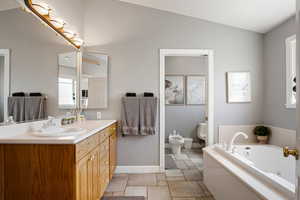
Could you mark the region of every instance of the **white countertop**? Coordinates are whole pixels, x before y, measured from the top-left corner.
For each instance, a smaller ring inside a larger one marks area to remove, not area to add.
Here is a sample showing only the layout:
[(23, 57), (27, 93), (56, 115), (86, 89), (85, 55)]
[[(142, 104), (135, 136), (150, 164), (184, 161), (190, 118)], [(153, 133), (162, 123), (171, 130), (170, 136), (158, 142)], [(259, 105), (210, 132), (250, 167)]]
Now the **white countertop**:
[(106, 128), (116, 122), (116, 120), (85, 120), (87, 121), (77, 122), (71, 125), (66, 126), (68, 127), (81, 128), (87, 130), (83, 133), (78, 135), (71, 136), (49, 137), (40, 137), (31, 135), (29, 131), (28, 132), (30, 126), (35, 125), (42, 122), (31, 123), (27, 123), (0, 127), (0, 144), (75, 144), (100, 131)]

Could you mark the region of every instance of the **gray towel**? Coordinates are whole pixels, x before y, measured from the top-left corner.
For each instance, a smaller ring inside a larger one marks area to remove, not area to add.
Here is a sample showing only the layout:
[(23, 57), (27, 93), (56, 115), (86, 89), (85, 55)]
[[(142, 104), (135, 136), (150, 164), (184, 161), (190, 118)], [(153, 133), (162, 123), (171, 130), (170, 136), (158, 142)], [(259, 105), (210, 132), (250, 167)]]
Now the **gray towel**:
[(123, 135), (138, 135), (139, 133), (139, 99), (135, 97), (123, 97), (122, 99), (122, 103), (121, 122), (121, 130)]
[(46, 119), (47, 118), (46, 105), (46, 98), (42, 96), (31, 96), (29, 97), (25, 97), (25, 121), (30, 121)]
[(25, 121), (25, 97), (8, 97), (8, 114), (9, 116), (13, 116), (13, 120), (16, 122), (21, 122)]
[(155, 97), (141, 97), (140, 100), (140, 123), (139, 121), (140, 127), (140, 134), (143, 135), (152, 135), (156, 134), (157, 128), (156, 124), (157, 122), (157, 98)]

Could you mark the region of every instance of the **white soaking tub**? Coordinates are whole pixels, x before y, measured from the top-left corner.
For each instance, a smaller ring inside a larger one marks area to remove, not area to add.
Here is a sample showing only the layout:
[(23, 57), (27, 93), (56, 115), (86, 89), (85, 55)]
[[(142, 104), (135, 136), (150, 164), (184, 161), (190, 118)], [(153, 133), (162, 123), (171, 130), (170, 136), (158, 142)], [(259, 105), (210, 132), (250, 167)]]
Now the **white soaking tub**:
[[(295, 169), (295, 158), (291, 156), (286, 159), (283, 155), (282, 148), (274, 145), (235, 145), (234, 152), (224, 150), (221, 145), (215, 145), (205, 149), (204, 154), (205, 159), (204, 161), (204, 178), (212, 188), (217, 194), (218, 187), (213, 186), (213, 181), (208, 179), (213, 179), (214, 173), (213, 169), (219, 168), (219, 173), (221, 169), (217, 165), (213, 165), (212, 162), (216, 162), (232, 175), (245, 183), (243, 187), (248, 187), (250, 192), (244, 192), (251, 194), (251, 191), (257, 193), (250, 197), (248, 199), (271, 199), (269, 200), (293, 199), (295, 195), (295, 184), (296, 180)], [(231, 198), (236, 198), (234, 195), (239, 192), (239, 188), (235, 188), (233, 192), (227, 196)], [(223, 176), (224, 179), (230, 176)], [(222, 181), (226, 183), (226, 179)], [(243, 199), (247, 199), (245, 195)], [(208, 163), (205, 163), (206, 159)]]

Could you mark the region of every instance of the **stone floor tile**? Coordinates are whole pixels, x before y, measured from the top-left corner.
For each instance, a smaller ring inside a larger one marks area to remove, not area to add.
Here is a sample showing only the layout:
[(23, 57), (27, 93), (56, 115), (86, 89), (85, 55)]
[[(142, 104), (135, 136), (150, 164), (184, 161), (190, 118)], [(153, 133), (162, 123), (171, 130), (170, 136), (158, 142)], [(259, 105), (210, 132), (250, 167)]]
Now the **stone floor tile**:
[(170, 194), (169, 191), (168, 186), (149, 186), (148, 189), (148, 200), (171, 200)]
[(193, 163), (198, 164), (204, 165), (203, 164), (203, 159), (199, 158), (192, 158), (190, 159)]
[(200, 187), (202, 190), (205, 196), (212, 196), (212, 195), (206, 186), (202, 181), (198, 181), (198, 183), (200, 186)]
[(115, 175), (110, 182), (106, 190), (106, 192), (124, 192), (125, 190), (126, 185), (128, 180), (128, 176), (121, 176)]
[(113, 196), (113, 192), (106, 192), (105, 190), (104, 195), (105, 196)]
[(172, 197), (200, 197), (204, 196), (204, 194), (200, 187), (200, 185), (195, 182), (176, 181), (175, 181), (171, 181), (170, 183), (169, 181), (170, 194), (171, 192)]
[(168, 182), (173, 181), (185, 181), (185, 177), (183, 176), (171, 176), (167, 177), (167, 180)]
[(173, 200), (196, 200), (196, 198), (173, 198)]
[(124, 192), (113, 192), (113, 196), (124, 196)]
[(183, 174), (181, 170), (177, 169), (169, 169), (171, 170), (166, 170), (166, 176), (169, 177), (179, 176), (183, 176)]
[(178, 169), (188, 169), (189, 168), (186, 164), (184, 160), (175, 160), (175, 163)]
[(157, 173), (156, 176), (157, 181), (162, 181), (166, 180), (166, 174), (164, 173)]
[(130, 186), (155, 186), (157, 183), (156, 178), (156, 174), (130, 174), (128, 177), (128, 181), (127, 185)]
[(160, 186), (167, 186), (168, 185), (166, 180), (161, 180), (157, 182), (157, 185)]
[(127, 188), (126, 186), (125, 195), (126, 196), (142, 196), (147, 197), (147, 187), (143, 186), (128, 186)]
[(189, 181), (198, 181), (203, 180), (203, 176), (201, 172), (199, 170), (195, 169), (190, 169), (188, 170), (182, 170), (183, 173), (186, 180)]
[(184, 161), (186, 165), (187, 165), (189, 169), (192, 169), (197, 168), (195, 164), (196, 163), (194, 163), (190, 160), (186, 160)]
[(187, 155), (185, 154), (181, 154), (177, 155), (178, 154), (174, 155), (174, 158), (177, 160), (188, 160), (189, 159)]

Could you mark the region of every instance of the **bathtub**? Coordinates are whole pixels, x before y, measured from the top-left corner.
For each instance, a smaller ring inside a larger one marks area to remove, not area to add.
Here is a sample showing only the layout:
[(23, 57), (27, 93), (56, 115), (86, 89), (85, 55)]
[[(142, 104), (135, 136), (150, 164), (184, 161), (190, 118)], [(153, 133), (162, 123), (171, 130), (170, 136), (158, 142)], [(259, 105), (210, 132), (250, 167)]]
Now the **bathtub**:
[[(204, 149), (204, 155), (208, 163), (204, 163), (204, 176), (210, 176), (205, 178), (204, 178), (216, 193), (218, 193), (218, 188), (213, 185), (213, 180), (207, 180), (213, 178), (215, 171), (211, 171), (218, 168), (220, 175), (221, 166), (228, 172), (229, 170), (230, 175), (224, 176), (226, 180), (231, 175), (245, 183), (242, 188), (246, 191), (248, 187), (248, 192), (244, 192), (250, 194), (254, 192), (257, 193), (250, 197), (249, 195), (249, 199), (269, 199), (273, 200), (282, 199), (293, 199), (295, 195), (295, 185), (296, 179), (295, 162), (295, 158), (291, 156), (287, 158), (283, 157), (282, 148), (274, 145), (235, 145), (234, 152), (225, 151), (222, 145), (215, 145)], [(234, 198), (238, 198), (231, 192), (227, 197)], [(216, 162), (220, 165), (212, 165), (212, 162)], [(236, 187), (234, 193), (239, 190)], [(242, 199), (247, 199), (244, 195)], [(229, 179), (235, 180), (234, 178)]]

